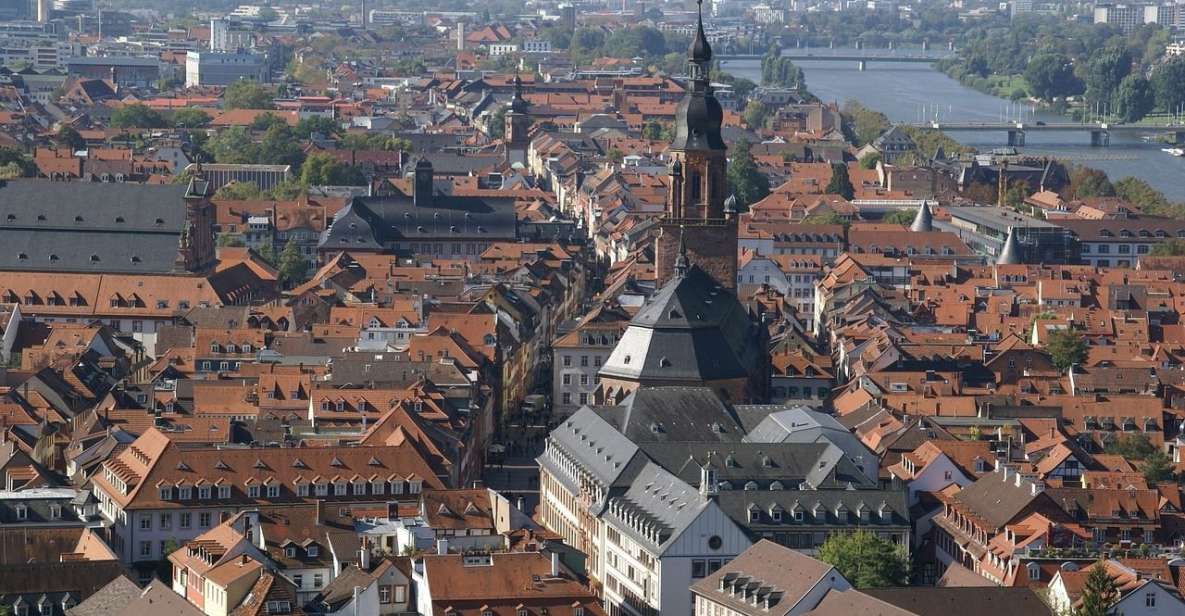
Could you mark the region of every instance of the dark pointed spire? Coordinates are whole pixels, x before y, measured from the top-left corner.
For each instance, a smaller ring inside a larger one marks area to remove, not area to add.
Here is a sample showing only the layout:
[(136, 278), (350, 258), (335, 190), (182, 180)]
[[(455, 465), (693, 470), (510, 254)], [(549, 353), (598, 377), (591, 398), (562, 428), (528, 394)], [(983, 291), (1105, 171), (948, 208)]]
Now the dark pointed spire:
[(514, 113), (525, 114), (527, 111), (528, 104), (523, 97), (522, 81), (518, 71), (516, 70), (513, 82), (514, 86), (514, 94), (510, 106), (510, 111)]
[(697, 31), (694, 37), (689, 50), (689, 57), (692, 62), (698, 64), (705, 64), (710, 62), (712, 58), (712, 50), (705, 33), (704, 29), (702, 11), (702, 0), (697, 0), (697, 10), (698, 16)]
[(689, 263), (685, 244), (683, 227), (680, 227), (680, 236), (678, 246), (678, 253), (673, 266), (673, 271), (674, 277), (681, 277), (685, 275), (689, 267)]

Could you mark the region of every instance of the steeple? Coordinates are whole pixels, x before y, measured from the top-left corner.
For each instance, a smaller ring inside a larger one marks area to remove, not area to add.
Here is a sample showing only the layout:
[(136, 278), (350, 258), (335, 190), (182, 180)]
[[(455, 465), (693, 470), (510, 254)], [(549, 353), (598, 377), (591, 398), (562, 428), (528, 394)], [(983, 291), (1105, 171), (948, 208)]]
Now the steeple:
[(1015, 228), (1010, 228), (1006, 239), (996, 261), (996, 265), (1012, 265), (1022, 263), (1020, 248), (1017, 241)]
[(514, 113), (523, 114), (527, 113), (528, 102), (523, 99), (522, 80), (517, 70), (513, 81), (514, 87), (514, 95), (510, 105), (510, 112)]
[(673, 266), (673, 273), (676, 278), (683, 277), (687, 272), (689, 264), (684, 236), (684, 231), (681, 227), (678, 248), (678, 253)]
[(697, 0), (697, 10), (698, 16), (697, 31), (689, 48), (690, 73), (691, 79), (707, 78), (712, 57), (712, 50), (705, 34), (702, 15), (702, 0)]
[(933, 230), (932, 219), (932, 214), (929, 208), (927, 201), (923, 201), (916, 214), (915, 218), (910, 227), (910, 231), (919, 232), (929, 232)]

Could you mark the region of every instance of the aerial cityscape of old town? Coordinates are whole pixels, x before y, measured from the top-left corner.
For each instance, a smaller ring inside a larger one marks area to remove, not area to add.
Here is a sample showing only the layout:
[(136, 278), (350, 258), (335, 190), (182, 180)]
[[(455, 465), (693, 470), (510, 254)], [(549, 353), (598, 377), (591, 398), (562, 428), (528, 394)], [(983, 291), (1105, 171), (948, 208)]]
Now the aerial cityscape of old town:
[(0, 0), (0, 616), (1185, 616), (1185, 0), (264, 0)]

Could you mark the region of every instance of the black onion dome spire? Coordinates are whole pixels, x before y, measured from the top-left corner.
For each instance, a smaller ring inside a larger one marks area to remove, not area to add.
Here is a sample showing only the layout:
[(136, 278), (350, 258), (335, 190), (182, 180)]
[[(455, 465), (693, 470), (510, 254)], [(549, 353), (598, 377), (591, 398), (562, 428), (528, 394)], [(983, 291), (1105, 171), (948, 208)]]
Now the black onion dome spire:
[(697, 0), (698, 23), (697, 27), (697, 31), (689, 49), (689, 56), (692, 61), (698, 63), (707, 63), (711, 61), (712, 57), (712, 50), (705, 33), (703, 24), (702, 13), (702, 0)]
[(516, 71), (513, 83), (514, 85), (514, 95), (510, 105), (510, 111), (514, 113), (523, 114), (527, 113), (527, 109), (529, 104), (522, 96), (522, 81), (517, 71)]
[(675, 131), (672, 147), (677, 150), (725, 150), (726, 146), (721, 136), (723, 109), (711, 90), (709, 75), (712, 52), (704, 31), (702, 15), (702, 0), (698, 0), (699, 14), (697, 32), (689, 50), (688, 69), (689, 82), (686, 95), (676, 108)]

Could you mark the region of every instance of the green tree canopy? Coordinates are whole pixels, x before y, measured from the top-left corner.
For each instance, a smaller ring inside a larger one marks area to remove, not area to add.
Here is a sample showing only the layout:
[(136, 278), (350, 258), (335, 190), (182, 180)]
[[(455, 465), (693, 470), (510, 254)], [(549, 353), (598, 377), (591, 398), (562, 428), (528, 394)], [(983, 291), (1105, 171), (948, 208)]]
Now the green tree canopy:
[(854, 196), (854, 188), (849, 177), (847, 166), (842, 163), (834, 163), (832, 166), (832, 176), (828, 184), (824, 190), (824, 194), (837, 194), (850, 201)]
[(207, 126), (211, 120), (211, 116), (201, 109), (191, 107), (175, 111), (172, 117), (173, 125), (178, 128), (188, 129), (201, 128)]
[(257, 162), (258, 152), (250, 132), (244, 127), (236, 126), (221, 130), (208, 141), (207, 148), (216, 162), (227, 164), (245, 164)]
[(916, 216), (916, 213), (908, 210), (896, 210), (883, 216), (882, 221), (883, 223), (890, 224), (911, 225)]
[(751, 147), (748, 141), (742, 139), (734, 145), (727, 171), (728, 179), (736, 197), (738, 210), (744, 209), (766, 197), (770, 193), (769, 181), (767, 176), (759, 170), (751, 154)]
[(1156, 245), (1152, 248), (1150, 254), (1154, 256), (1185, 256), (1185, 240), (1182, 240), (1174, 238)]
[(1041, 99), (1048, 100), (1058, 97), (1065, 97), (1082, 93), (1082, 84), (1074, 74), (1070, 59), (1062, 53), (1052, 52), (1046, 52), (1035, 55), (1024, 71), (1024, 77), (1031, 93)]
[(1149, 80), (1138, 74), (1130, 74), (1121, 81), (1115, 93), (1113, 101), (1114, 113), (1126, 122), (1136, 122), (1143, 119), (1154, 108), (1155, 100), (1153, 88)]
[(854, 533), (836, 533), (831, 535), (819, 549), (819, 559), (832, 565), (857, 588), (899, 587), (908, 585), (909, 577), (909, 561), (903, 548), (868, 531), (860, 530)]
[(859, 162), (861, 167), (869, 170), (877, 168), (877, 164), (881, 159), (881, 155), (876, 152), (871, 152), (860, 158)]
[(235, 82), (227, 87), (223, 96), (223, 106), (227, 109), (271, 109), (273, 105), (273, 96), (271, 92), (255, 81), (243, 79)]
[(1109, 616), (1109, 611), (1114, 602), (1118, 599), (1118, 591), (1115, 583), (1110, 576), (1104, 564), (1100, 561), (1091, 568), (1087, 576), (1081, 596), (1081, 605), (1074, 610), (1073, 616)]
[(218, 199), (237, 200), (249, 200), (262, 198), (263, 194), (255, 183), (251, 182), (232, 182), (223, 186), (216, 191), (214, 197)]
[(1173, 113), (1185, 108), (1185, 56), (1179, 56), (1158, 66), (1153, 72), (1151, 81), (1157, 106), (1164, 111)]
[(1056, 330), (1049, 334), (1046, 345), (1046, 349), (1051, 356), (1054, 366), (1060, 371), (1067, 371), (1072, 365), (1081, 363), (1086, 357), (1088, 346), (1084, 337), (1073, 329), (1067, 328)]
[(1137, 461), (1146, 459), (1157, 451), (1157, 447), (1143, 433), (1132, 433), (1122, 434), (1104, 447), (1104, 451), (1109, 454), (1119, 455), (1126, 459)]
[(280, 277), (284, 284), (291, 286), (299, 284), (307, 280), (307, 274), (310, 264), (300, 251), (294, 240), (290, 239), (280, 253), (278, 268)]
[(142, 104), (134, 103), (119, 107), (112, 112), (109, 121), (109, 126), (117, 128), (162, 128), (168, 126), (168, 123), (160, 113)]
[(295, 129), (295, 133), (302, 139), (307, 139), (313, 133), (318, 133), (325, 136), (333, 137), (341, 134), (342, 130), (340, 124), (331, 118), (320, 116), (311, 116), (301, 119), (298, 123)]
[(356, 186), (366, 184), (366, 178), (359, 169), (350, 165), (340, 162), (330, 154), (324, 153), (315, 153), (308, 156), (302, 165), (301, 174), (301, 182), (306, 186), (328, 185), (333, 186), (343, 186), (347, 185)]
[(1129, 52), (1125, 49), (1110, 48), (1092, 55), (1086, 67), (1086, 74), (1087, 98), (1092, 101), (1110, 101), (1124, 78), (1131, 72), (1132, 60)]
[(1145, 459), (1141, 465), (1141, 471), (1148, 482), (1155, 483), (1172, 480), (1174, 476), (1174, 465), (1171, 457), (1164, 450), (1157, 449)]
[(1070, 173), (1070, 190), (1069, 199), (1079, 199), (1091, 197), (1108, 197), (1115, 196), (1115, 188), (1111, 183), (1105, 173), (1099, 170), (1087, 167), (1074, 167)]
[(63, 123), (56, 132), (54, 139), (57, 144), (61, 147), (65, 147), (71, 150), (79, 150), (86, 147), (86, 142), (77, 130)]
[(770, 115), (771, 110), (763, 104), (755, 100), (750, 100), (746, 105), (742, 113), (742, 117), (745, 122), (750, 128), (755, 130), (764, 127)]

